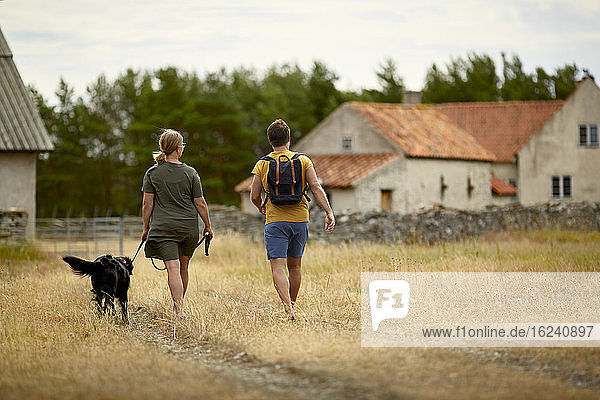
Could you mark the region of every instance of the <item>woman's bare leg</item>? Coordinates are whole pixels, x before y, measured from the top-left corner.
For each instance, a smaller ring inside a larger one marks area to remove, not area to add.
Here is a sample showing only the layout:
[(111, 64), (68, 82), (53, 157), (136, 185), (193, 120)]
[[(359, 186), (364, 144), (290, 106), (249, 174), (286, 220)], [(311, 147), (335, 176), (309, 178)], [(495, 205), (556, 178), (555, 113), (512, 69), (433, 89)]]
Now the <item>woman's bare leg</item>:
[(284, 309), (289, 319), (295, 319), (295, 317), (291, 303), (290, 296), (290, 284), (285, 272), (287, 262), (286, 258), (272, 258), (270, 261), (274, 285), (284, 306)]
[(167, 269), (168, 277), (168, 283), (171, 293), (174, 304), (173, 308), (175, 315), (181, 315), (183, 308), (183, 299), (184, 289), (180, 271), (180, 263), (179, 259), (175, 260), (168, 260), (164, 261), (165, 265)]
[(190, 260), (190, 257), (186, 256), (180, 256), (179, 260), (180, 264), (180, 273), (183, 286), (183, 293), (182, 298), (184, 297), (187, 290), (189, 278), (188, 277), (188, 268)]

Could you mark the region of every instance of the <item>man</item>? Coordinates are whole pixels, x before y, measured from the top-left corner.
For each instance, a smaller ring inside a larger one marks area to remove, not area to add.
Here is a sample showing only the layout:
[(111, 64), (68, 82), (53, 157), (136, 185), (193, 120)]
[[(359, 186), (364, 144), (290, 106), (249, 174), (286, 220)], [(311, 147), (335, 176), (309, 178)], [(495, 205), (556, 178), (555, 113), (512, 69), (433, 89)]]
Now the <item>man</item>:
[[(253, 178), (250, 195), (252, 202), (266, 218), (264, 232), (265, 244), (272, 271), (274, 285), (284, 306), (284, 310), (291, 321), (295, 319), (293, 306), (296, 301), (301, 281), (301, 261), (308, 234), (309, 209), (306, 197), (302, 196), (300, 202), (293, 204), (281, 205), (273, 204), (270, 198), (267, 179), (270, 164), (268, 160), (260, 159), (252, 170)], [(335, 225), (335, 218), (325, 193), (320, 184), (311, 161), (307, 156), (302, 155), (298, 158), (302, 168), (302, 182), (306, 182), (316, 201), (326, 213), (325, 224), (325, 230), (331, 234)], [(289, 150), (290, 146), (290, 128), (283, 120), (277, 119), (267, 128), (267, 136), (273, 151), (268, 156), (275, 160), (291, 160), (295, 153)], [(264, 188), (267, 194), (264, 204), (261, 198), (261, 192)], [(285, 271), (286, 266), (289, 273), (289, 281)]]

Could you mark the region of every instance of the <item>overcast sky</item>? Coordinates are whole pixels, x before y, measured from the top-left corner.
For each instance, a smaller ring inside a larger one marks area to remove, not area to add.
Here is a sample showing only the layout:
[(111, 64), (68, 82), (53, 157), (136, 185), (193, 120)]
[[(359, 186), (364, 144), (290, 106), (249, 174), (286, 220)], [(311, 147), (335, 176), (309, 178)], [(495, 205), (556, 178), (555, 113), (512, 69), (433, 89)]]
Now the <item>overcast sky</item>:
[(80, 93), (102, 72), (112, 79), (128, 68), (149, 69), (172, 65), (201, 74), (222, 67), (233, 68), (239, 66), (254, 67), (260, 72), (273, 63), (296, 62), (305, 69), (315, 60), (322, 60), (341, 77), (337, 86), (344, 89), (376, 88), (375, 68), (387, 57), (394, 59), (408, 89), (421, 90), (428, 67), (433, 63), (444, 65), (453, 57), (464, 56), (471, 51), (488, 54), (495, 57), (500, 74), (500, 51), (519, 55), (528, 72), (541, 65), (549, 72), (567, 63), (576, 63), (600, 78), (600, 0), (454, 0), (372, 0), (368, 1), (338, 0), (253, 1), (115, 0), (0, 0), (0, 26), (14, 54), (14, 59), (24, 81), (37, 87), (47, 98), (53, 95), (61, 76)]

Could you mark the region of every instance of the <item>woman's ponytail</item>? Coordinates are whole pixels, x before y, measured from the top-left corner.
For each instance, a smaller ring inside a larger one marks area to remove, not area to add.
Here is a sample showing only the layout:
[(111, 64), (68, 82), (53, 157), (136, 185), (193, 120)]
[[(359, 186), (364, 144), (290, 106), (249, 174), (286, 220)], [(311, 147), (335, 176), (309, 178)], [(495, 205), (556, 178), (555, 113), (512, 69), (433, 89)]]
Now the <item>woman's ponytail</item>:
[(166, 156), (164, 152), (162, 151), (158, 151), (160, 152), (153, 152), (153, 157), (157, 165), (159, 165), (165, 162), (166, 160)]
[(163, 129), (158, 141), (159, 146), (161, 151), (157, 152), (153, 152), (153, 157), (157, 165), (163, 164), (166, 160), (167, 155), (169, 155), (178, 149), (183, 143), (183, 137), (178, 131), (171, 129)]

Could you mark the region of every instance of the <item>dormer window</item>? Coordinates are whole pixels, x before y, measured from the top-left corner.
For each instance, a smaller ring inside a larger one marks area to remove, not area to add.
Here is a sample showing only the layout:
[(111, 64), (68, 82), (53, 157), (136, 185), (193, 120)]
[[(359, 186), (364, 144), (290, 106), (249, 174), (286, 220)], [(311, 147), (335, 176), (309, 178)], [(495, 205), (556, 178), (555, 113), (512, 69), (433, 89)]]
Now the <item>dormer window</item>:
[(598, 132), (598, 126), (595, 124), (579, 124), (579, 146), (584, 147), (599, 147)]
[(350, 136), (344, 136), (342, 139), (342, 144), (343, 150), (349, 151), (352, 147), (352, 137)]

